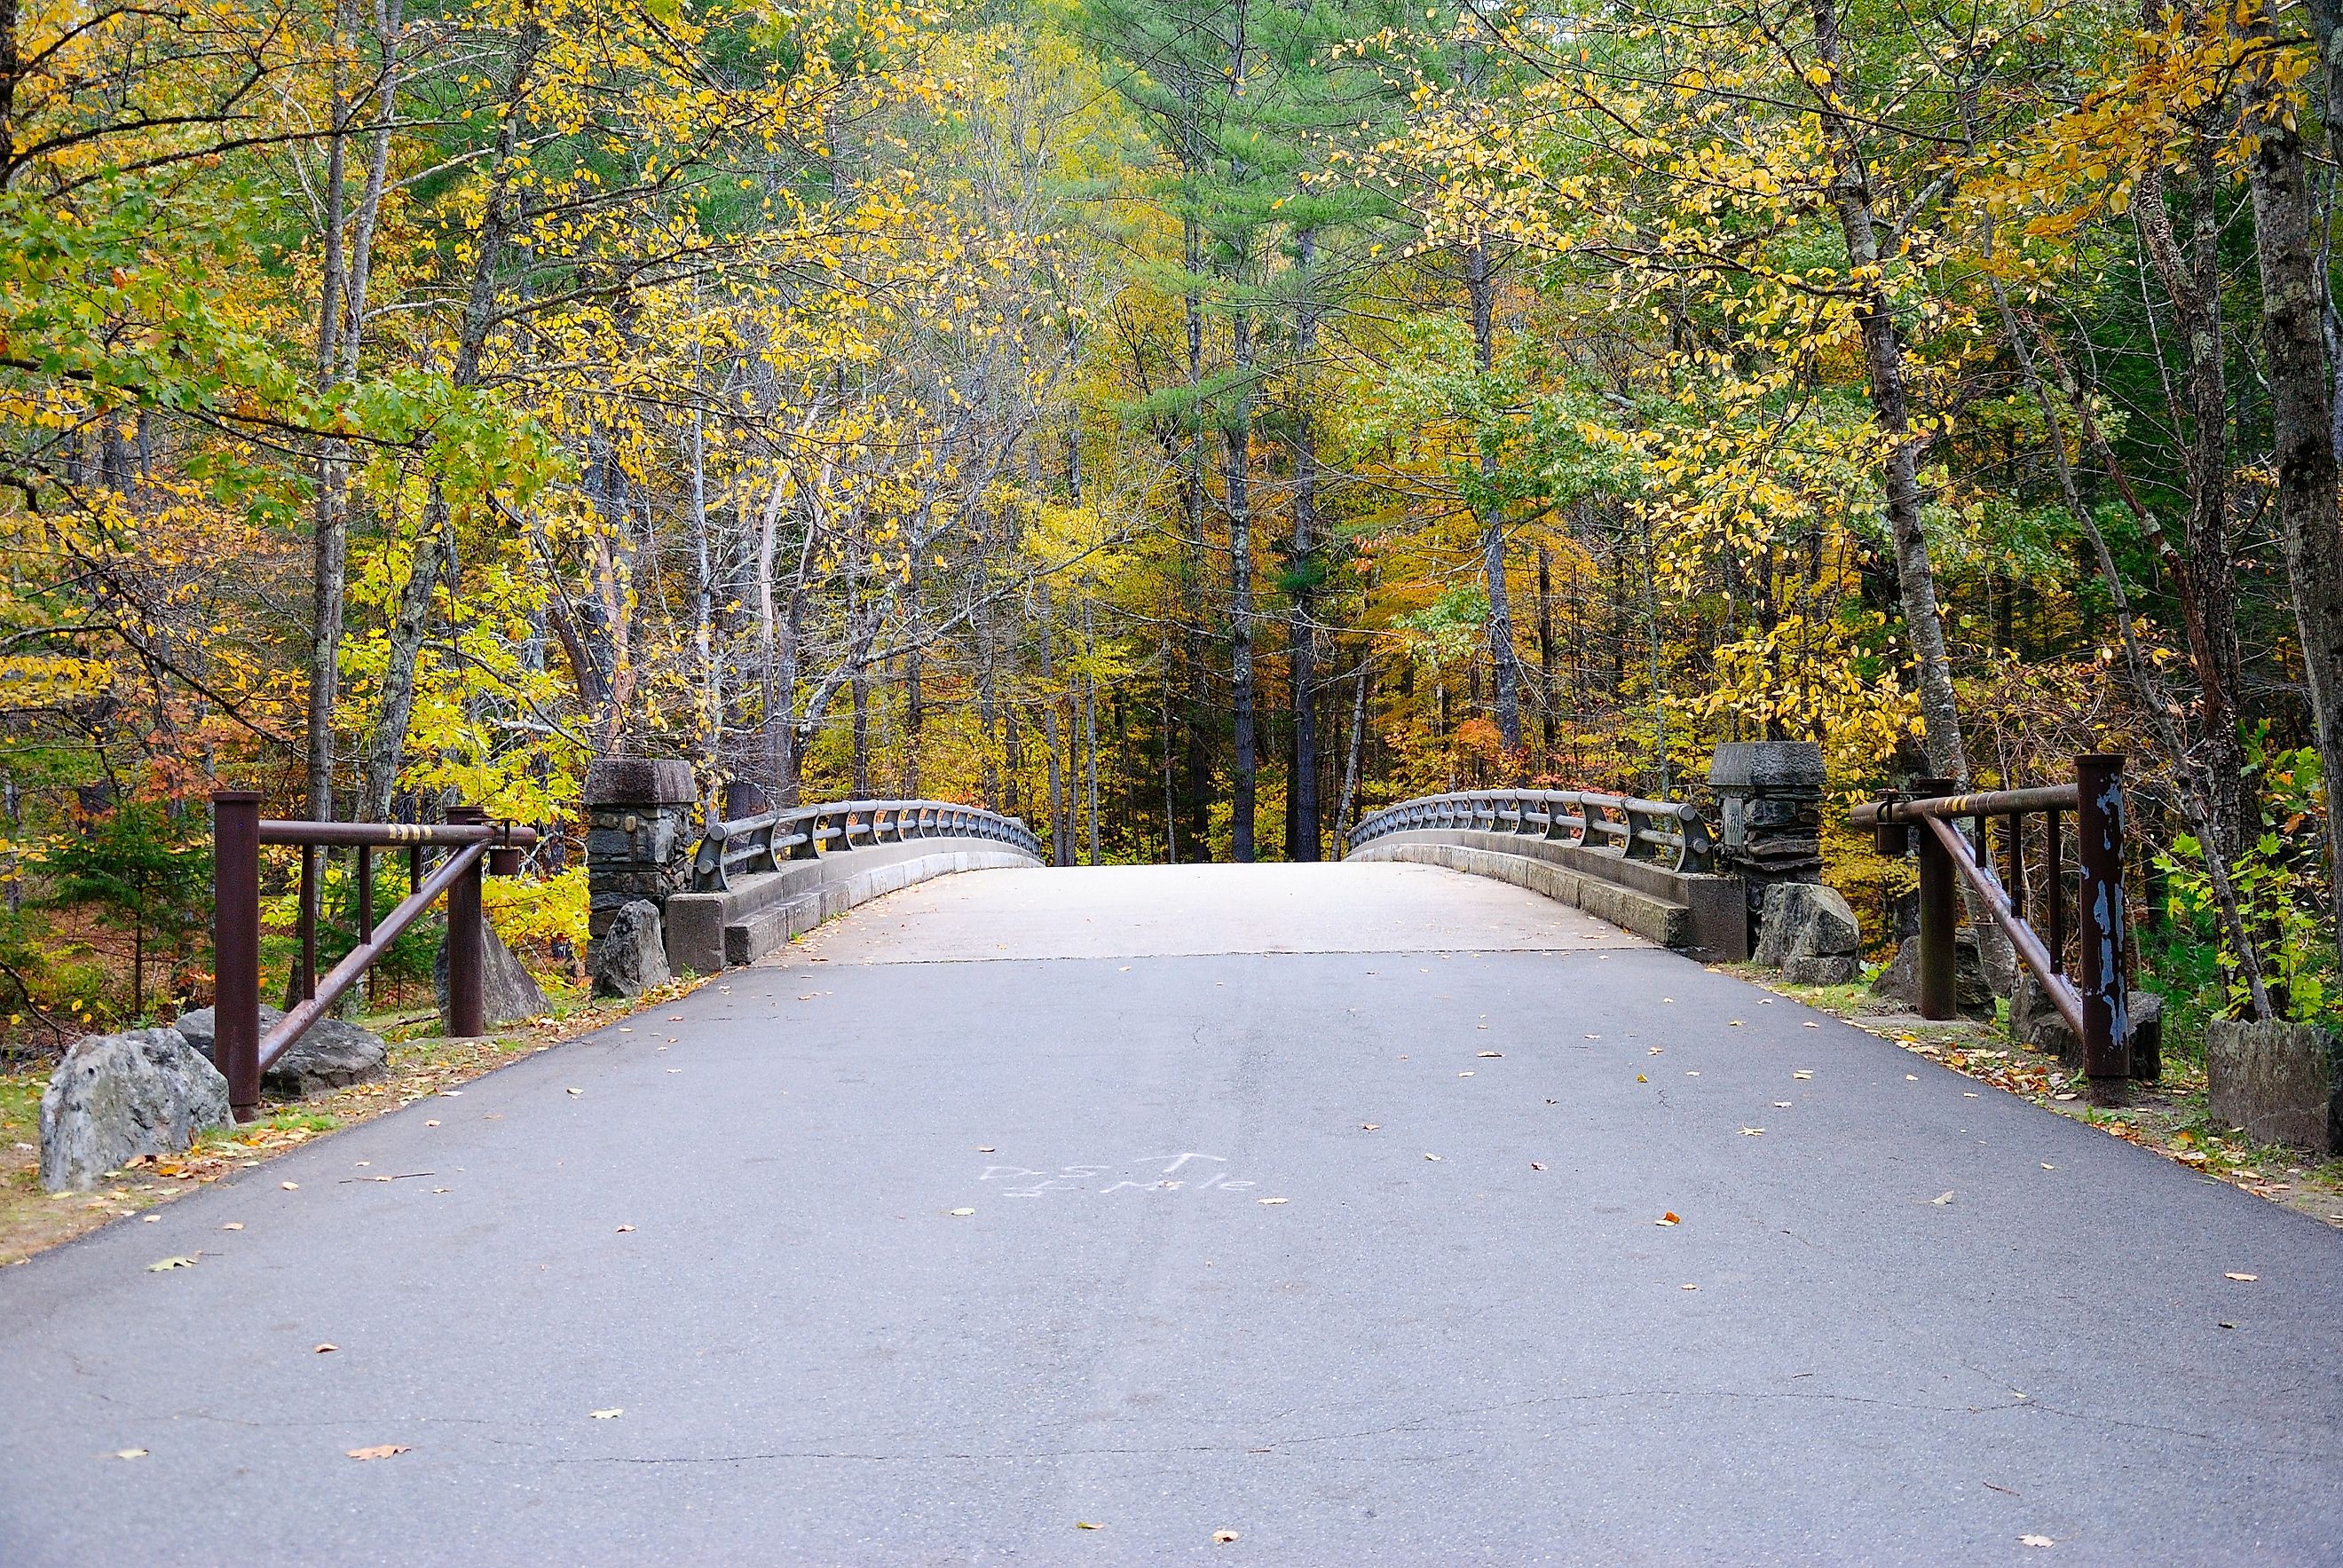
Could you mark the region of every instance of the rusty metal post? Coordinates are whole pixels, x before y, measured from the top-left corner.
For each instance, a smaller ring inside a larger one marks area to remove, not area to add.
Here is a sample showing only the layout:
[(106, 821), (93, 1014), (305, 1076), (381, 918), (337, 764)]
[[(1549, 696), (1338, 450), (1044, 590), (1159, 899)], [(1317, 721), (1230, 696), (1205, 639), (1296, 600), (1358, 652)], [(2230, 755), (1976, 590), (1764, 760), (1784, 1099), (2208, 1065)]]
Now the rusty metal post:
[(2025, 911), (2026, 879), (2022, 814), (2012, 812), (2004, 819), (2005, 849), (2008, 871), (2005, 885), (2011, 915), (2022, 919)]
[(214, 816), (215, 1064), (227, 1080), (230, 1103), (236, 1121), (246, 1121), (256, 1115), (259, 1098), (259, 990), (258, 828), (261, 796), (257, 791), (220, 790), (213, 792)]
[(2123, 856), (2125, 819), (2122, 778), (2124, 756), (2094, 754), (2077, 757), (2078, 881), (2077, 906), (2081, 960), (2077, 989), (2082, 1004), (2084, 1070), (2096, 1093), (2129, 1077), (2131, 1030), (2125, 986), (2128, 969)]
[[(482, 977), (484, 954), (480, 865), (476, 861), (447, 892), (448, 1002), (444, 1031), (450, 1037), (468, 1038), (485, 1035)], [(473, 826), (486, 823), (486, 811), (478, 806), (459, 805), (448, 808), (445, 815), (451, 825)]]
[(302, 847), (298, 911), (300, 958), (297, 1000), (311, 1000), (316, 993), (317, 937), (317, 924), (319, 912), (318, 846), (305, 843)]
[[(1920, 1016), (1932, 1020), (1951, 1020), (1957, 1012), (1956, 933), (1958, 919), (1956, 872), (1943, 845), (1925, 825), (1914, 835), (1918, 854), (1920, 920), (1918, 960), (1916, 966)], [(1909, 793), (1913, 799), (1926, 799), (1951, 793), (1953, 781), (1941, 779), (1914, 779)]]
[(360, 945), (370, 943), (373, 938), (375, 920), (373, 888), (373, 849), (367, 846), (361, 846), (356, 850), (357, 896), (357, 928)]

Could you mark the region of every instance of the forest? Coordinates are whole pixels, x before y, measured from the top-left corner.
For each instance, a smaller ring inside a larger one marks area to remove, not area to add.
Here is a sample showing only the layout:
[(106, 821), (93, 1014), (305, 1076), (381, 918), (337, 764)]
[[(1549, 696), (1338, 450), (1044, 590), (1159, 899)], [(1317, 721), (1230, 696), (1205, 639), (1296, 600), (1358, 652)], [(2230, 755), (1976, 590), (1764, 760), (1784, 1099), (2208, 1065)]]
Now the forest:
[[(1826, 870), (1884, 945), (1913, 872), (1845, 827), (1845, 807), (1919, 773), (1995, 788), (2066, 779), (2076, 752), (2127, 753), (2147, 975), (2182, 1017), (2338, 1018), (2337, 819), (2324, 781), (2343, 769), (2343, 322), (2334, 293), (2343, 65), (2335, 5), (1838, 0), (0, 0), (0, 1045), (23, 1053), (209, 998), (209, 791), (253, 787), (281, 817), (428, 822), (459, 801), (544, 831), (523, 876), (490, 880), (491, 918), (550, 988), (576, 982), (586, 937), (580, 778), (599, 756), (685, 758), (711, 811), (742, 781), (780, 804), (880, 796), (965, 800), (1024, 817), (1061, 864), (1335, 859), (1363, 813), (1410, 795), (1517, 782), (1693, 797), (1720, 740), (1813, 739), (1827, 759)], [(295, 916), (280, 866), (266, 918), (281, 934)]]

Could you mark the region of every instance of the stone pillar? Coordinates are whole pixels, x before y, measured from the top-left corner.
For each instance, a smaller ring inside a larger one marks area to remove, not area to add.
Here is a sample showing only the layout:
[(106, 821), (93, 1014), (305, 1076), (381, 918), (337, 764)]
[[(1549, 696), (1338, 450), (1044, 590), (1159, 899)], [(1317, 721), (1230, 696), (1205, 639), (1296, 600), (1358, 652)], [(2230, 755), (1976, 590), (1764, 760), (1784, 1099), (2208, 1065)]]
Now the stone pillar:
[(587, 841), (590, 936), (601, 939), (624, 905), (646, 900), (663, 911), (668, 895), (689, 889), (693, 813), (698, 802), (691, 766), (678, 759), (610, 758), (589, 763), (582, 791), (589, 822)]
[(1826, 776), (1819, 745), (1804, 740), (1721, 743), (1714, 752), (1708, 782), (1719, 803), (1718, 857), (1722, 867), (1744, 879), (1753, 948), (1759, 940), (1759, 920), (1769, 888), (1785, 882), (1815, 884), (1821, 881), (1820, 810)]

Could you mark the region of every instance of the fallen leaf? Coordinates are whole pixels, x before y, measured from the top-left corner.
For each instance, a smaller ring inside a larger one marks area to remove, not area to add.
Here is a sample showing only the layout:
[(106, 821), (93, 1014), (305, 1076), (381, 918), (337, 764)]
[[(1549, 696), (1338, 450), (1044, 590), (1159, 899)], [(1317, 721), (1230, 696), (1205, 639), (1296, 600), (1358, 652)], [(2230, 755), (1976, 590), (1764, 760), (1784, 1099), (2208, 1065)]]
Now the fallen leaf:
[(1679, 1288), (1683, 1291), (1687, 1292), (1695, 1292), (1698, 1288), (1696, 1284), (1691, 1283), (1684, 1283)]
[(608, 1420), (618, 1418), (623, 1414), (623, 1407), (611, 1407), (611, 1408), (593, 1411), (589, 1412), (592, 1419), (600, 1420)]
[(2227, 1330), (2234, 1330), (2237, 1325), (2233, 1322), (2222, 1321), (2217, 1322), (2217, 1327)]
[(1661, 1218), (1654, 1221), (1656, 1225), (1666, 1227), (1673, 1227), (1681, 1223), (1681, 1217), (1673, 1211), (1666, 1211)]
[(197, 1266), (197, 1256), (175, 1256), (165, 1258), (146, 1266), (146, 1271), (164, 1271)]
[(385, 1444), (347, 1451), (347, 1456), (354, 1460), (366, 1461), (384, 1459), (409, 1451), (410, 1445), (394, 1444)]
[(582, 1096), (582, 1089), (575, 1087), (566, 1088), (566, 1093), (571, 1096)]
[(1442, 1161), (1443, 1157), (1433, 1153), (1426, 1152), (1423, 1157), (1429, 1161), (1438, 1162)]
[(1813, 1076), (1813, 1071), (1805, 1070), (1795, 1070), (1792, 1075), (1794, 1080), (1802, 1081), (1811, 1080)]
[(1098, 1523), (1083, 1521), (1076, 1521), (1074, 1527), (1079, 1530), (1092, 1531), (1101, 1528)]
[(1813, 1029), (1819, 1029), (1820, 1025), (1817, 1021), (1808, 1020), (1804, 1023), (1803, 1027)]
[(321, 1342), (314, 1347), (313, 1353), (322, 1354), (335, 1352), (338, 1350), (337, 1346), (330, 1342)]
[(975, 1151), (990, 1153), (996, 1151), (995, 1146), (980, 1146)]
[(2237, 1282), (2252, 1282), (2258, 1281), (2258, 1275), (2251, 1273), (2232, 1271), (2225, 1273), (2225, 1278)]
[(1782, 1101), (1773, 1102), (1774, 1108), (1783, 1109), (1791, 1108), (1793, 1102)]
[(1639, 1083), (1649, 1082), (1646, 1075), (1639, 1073), (1636, 1080)]
[(228, 1221), (220, 1226), (222, 1230), (231, 1231), (240, 1231), (244, 1227), (243, 1223), (238, 1221)]
[(129, 1448), (115, 1452), (113, 1457), (122, 1460), (135, 1460), (148, 1456), (148, 1451), (142, 1448)]
[(955, 1209), (948, 1212), (953, 1217), (964, 1217), (972, 1216), (977, 1211), (971, 1207)]
[(1529, 1166), (1533, 1171), (1543, 1171), (1547, 1169), (1544, 1164), (1535, 1161), (1532, 1161)]
[(1360, 1125), (1362, 1131), (1373, 1131), (1380, 1129), (1380, 1124), (1373, 1123), (1363, 1123)]
[(142, 1217), (145, 1222), (158, 1222), (161, 1216), (154, 1214), (148, 1214)]
[(1955, 1192), (1949, 1191), (1930, 1201), (1933, 1205), (1941, 1206), (1950, 1204), (1956, 1196)]
[(282, 1189), (286, 1191), (298, 1191), (298, 1183), (291, 1181), (287, 1181), (280, 1183)]
[(2019, 1544), (2028, 1547), (2046, 1548), (2055, 1545), (2055, 1542), (2052, 1538), (2037, 1534), (2025, 1534), (2017, 1538)]
[(630, 1223), (617, 1226), (615, 1233), (628, 1233), (635, 1231), (636, 1227)]
[(1240, 1534), (1237, 1531), (1222, 1529), (1213, 1532), (1212, 1538), (1214, 1543), (1223, 1544), (1233, 1543), (1240, 1539)]
[(2046, 1171), (2053, 1171), (2056, 1169), (2056, 1166), (2046, 1162), (2041, 1162), (2041, 1168)]
[(1729, 1027), (1743, 1027), (1743, 1020), (1735, 1019), (1728, 1020)]
[(436, 1120), (427, 1120), (425, 1124), (427, 1128), (435, 1128), (439, 1126), (440, 1122)]
[(1484, 1050), (1476, 1053), (1478, 1058), (1484, 1059), (1493, 1059), (1501, 1058), (1503, 1053), (1493, 1050)]
[(1742, 1136), (1755, 1137), (1763, 1135), (1765, 1130), (1759, 1127), (1744, 1126), (1739, 1130)]
[(1281, 1205), (1288, 1203), (1289, 1200), (1283, 1197), (1270, 1197), (1257, 1200), (1257, 1202), (1262, 1205)]
[(1459, 1071), (1458, 1076), (1461, 1078), (1467, 1078), (1476, 1075), (1473, 1071), (1470, 1070)]

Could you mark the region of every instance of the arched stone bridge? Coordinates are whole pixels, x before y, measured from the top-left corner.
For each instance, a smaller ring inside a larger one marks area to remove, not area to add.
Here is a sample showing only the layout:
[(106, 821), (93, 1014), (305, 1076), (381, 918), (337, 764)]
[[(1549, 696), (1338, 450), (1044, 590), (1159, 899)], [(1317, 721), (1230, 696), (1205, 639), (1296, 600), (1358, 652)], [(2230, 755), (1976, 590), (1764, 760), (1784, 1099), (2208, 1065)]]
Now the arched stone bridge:
[[(2332, 1561), (2338, 1517), (2338, 1236), (2072, 1121), (2051, 1116), (1554, 897), (1433, 864), (1389, 859), (1317, 866), (988, 869), (907, 884), (676, 1002), (328, 1140), (0, 1276), (0, 1557), (10, 1563), (1471, 1563)], [(202, 1253), (200, 1268), (148, 1272), (156, 1258)]]

